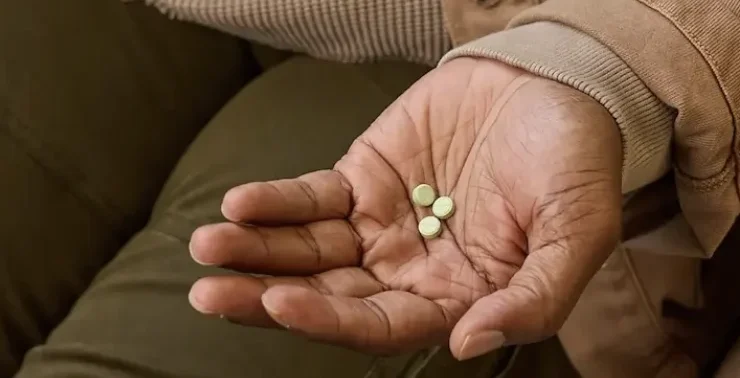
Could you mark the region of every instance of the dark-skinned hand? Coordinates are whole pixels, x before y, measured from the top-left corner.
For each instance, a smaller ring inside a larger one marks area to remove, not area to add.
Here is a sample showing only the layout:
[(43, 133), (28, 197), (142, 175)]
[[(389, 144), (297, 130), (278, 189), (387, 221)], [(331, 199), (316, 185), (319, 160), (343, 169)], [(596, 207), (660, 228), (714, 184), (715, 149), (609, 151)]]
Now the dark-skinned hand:
[[(222, 213), (230, 222), (204, 226), (193, 234), (190, 253), (197, 262), (257, 274), (205, 277), (194, 284), (190, 294), (191, 304), (202, 313), (219, 314), (247, 326), (282, 327), (310, 338), (372, 353), (395, 353), (448, 343), (453, 354), (460, 359), (472, 358), (505, 345), (535, 342), (554, 334), (564, 322), (584, 288), (619, 240), (621, 211), (621, 139), (613, 119), (599, 103), (572, 88), (524, 72), (494, 61), (462, 58), (451, 61), (430, 72), (393, 103), (355, 142), (331, 170), (312, 172), (293, 179), (250, 183), (231, 189), (223, 199)], [(430, 184), (441, 194), (453, 198), (457, 209), (437, 239), (423, 239), (417, 229), (418, 221), (431, 210), (413, 205), (409, 193), (420, 183)]]

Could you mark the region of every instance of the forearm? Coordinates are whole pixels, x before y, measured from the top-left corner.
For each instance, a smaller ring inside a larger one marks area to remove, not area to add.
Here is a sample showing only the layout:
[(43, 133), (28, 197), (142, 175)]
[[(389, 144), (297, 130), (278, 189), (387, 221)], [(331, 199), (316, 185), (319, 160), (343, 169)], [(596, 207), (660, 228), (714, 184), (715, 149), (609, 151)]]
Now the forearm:
[(148, 0), (148, 2), (174, 18), (197, 23), (211, 27), (280, 49), (303, 53), (325, 59), (354, 63), (383, 59), (397, 59), (432, 65), (452, 46), (444, 24), (440, 0), (415, 0), (391, 2), (379, 0), (230, 0), (218, 2), (206, 2), (190, 0)]

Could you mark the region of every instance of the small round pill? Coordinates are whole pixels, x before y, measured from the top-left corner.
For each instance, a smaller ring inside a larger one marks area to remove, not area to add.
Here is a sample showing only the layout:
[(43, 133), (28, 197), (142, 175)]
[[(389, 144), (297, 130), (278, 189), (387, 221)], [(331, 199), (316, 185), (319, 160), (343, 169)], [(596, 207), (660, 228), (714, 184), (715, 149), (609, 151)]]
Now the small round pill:
[(418, 228), (420, 233), (423, 237), (427, 239), (431, 239), (436, 237), (440, 235), (442, 229), (441, 225), (441, 221), (437, 218), (433, 216), (427, 216), (422, 219), (419, 223)]
[(430, 185), (426, 184), (422, 184), (414, 188), (412, 192), (412, 199), (415, 204), (419, 206), (427, 207), (433, 204), (436, 198), (436, 194), (434, 189)]
[(435, 200), (432, 206), (432, 211), (435, 216), (440, 219), (447, 219), (453, 215), (455, 210), (454, 202), (451, 198), (446, 196), (442, 196)]

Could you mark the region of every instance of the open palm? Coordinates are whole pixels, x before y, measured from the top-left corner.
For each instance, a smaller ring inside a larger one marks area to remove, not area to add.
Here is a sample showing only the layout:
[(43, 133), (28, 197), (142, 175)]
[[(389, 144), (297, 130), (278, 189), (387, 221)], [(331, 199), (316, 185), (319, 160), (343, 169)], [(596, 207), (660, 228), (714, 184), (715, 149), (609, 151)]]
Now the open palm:
[[(354, 144), (332, 170), (313, 172), (294, 179), (248, 184), (232, 189), (225, 197), (222, 209), (225, 217), (233, 222), (206, 226), (194, 232), (190, 250), (197, 261), (268, 276), (237, 275), (205, 278), (195, 283), (190, 300), (199, 311), (220, 314), (246, 325), (286, 327), (312, 338), (371, 352), (387, 353), (436, 345), (448, 341), (457, 358), (470, 358), (505, 343), (530, 343), (556, 332), (587, 282), (611, 250), (619, 235), (621, 146), (617, 127), (601, 105), (572, 89), (491, 61), (458, 59), (431, 72), (392, 104)], [(432, 212), (411, 203), (410, 190), (422, 183), (430, 184), (441, 194), (453, 198), (457, 212), (444, 223), (440, 237), (426, 240), (418, 233), (418, 221)]]

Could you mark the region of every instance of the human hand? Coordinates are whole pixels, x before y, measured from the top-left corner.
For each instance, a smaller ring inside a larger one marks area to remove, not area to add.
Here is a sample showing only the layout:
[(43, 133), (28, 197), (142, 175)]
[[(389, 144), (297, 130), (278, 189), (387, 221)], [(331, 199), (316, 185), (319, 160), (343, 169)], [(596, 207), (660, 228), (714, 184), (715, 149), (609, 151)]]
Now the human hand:
[[(471, 358), (504, 345), (535, 342), (555, 333), (565, 320), (585, 286), (619, 240), (621, 211), (621, 144), (618, 129), (605, 109), (591, 98), (565, 86), (489, 60), (456, 59), (430, 72), (397, 100), (354, 143), (332, 170), (313, 172), (294, 179), (251, 183), (231, 189), (224, 198), (221, 212), (232, 222), (205, 226), (193, 233), (190, 254), (200, 263), (271, 276), (234, 275), (203, 278), (194, 284), (190, 294), (191, 304), (201, 312), (222, 315), (241, 324), (266, 327), (281, 326), (313, 339), (374, 353), (394, 353), (448, 342), (457, 359)], [(436, 239), (423, 239), (417, 229), (418, 221), (431, 211), (411, 204), (410, 191), (423, 182), (455, 200), (456, 213), (443, 223), (443, 233)]]

